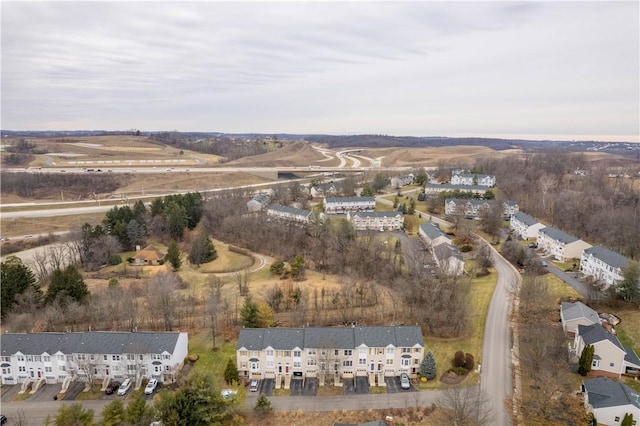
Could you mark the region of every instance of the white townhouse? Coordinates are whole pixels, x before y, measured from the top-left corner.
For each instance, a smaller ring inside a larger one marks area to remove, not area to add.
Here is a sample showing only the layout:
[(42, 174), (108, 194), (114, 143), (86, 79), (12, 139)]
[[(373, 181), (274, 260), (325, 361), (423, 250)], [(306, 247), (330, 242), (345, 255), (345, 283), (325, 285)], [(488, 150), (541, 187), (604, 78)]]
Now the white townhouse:
[(173, 382), (188, 353), (188, 334), (184, 332), (101, 332), (41, 333), (5, 333), (0, 336), (0, 363), (2, 384), (15, 384), (27, 382), (65, 383), (75, 379), (86, 381), (90, 378), (99, 380), (132, 378), (138, 382), (145, 378), (155, 378), (162, 382)]
[(566, 336), (573, 339), (578, 331), (578, 325), (587, 325), (600, 324), (601, 322), (597, 312), (588, 306), (579, 301), (575, 302), (562, 302), (560, 311), (561, 323)]
[(404, 186), (412, 184), (414, 180), (414, 175), (410, 173), (410, 174), (399, 176), (394, 177), (390, 179), (390, 183), (391, 187), (396, 188), (400, 188)]
[(285, 206), (278, 204), (271, 204), (267, 210), (267, 215), (274, 218), (282, 220), (297, 222), (302, 223), (308, 223), (313, 214), (312, 211)]
[(431, 222), (425, 222), (420, 225), (418, 233), (425, 243), (427, 247), (431, 249), (439, 244), (443, 243), (452, 244), (452, 239), (447, 234), (442, 231), (438, 225)]
[(557, 260), (563, 262), (581, 257), (583, 250), (592, 246), (582, 240), (567, 234), (555, 228), (549, 227), (544, 227), (538, 231), (537, 244), (539, 249), (543, 249), (547, 254), (552, 256)]
[(619, 378), (622, 374), (637, 375), (640, 368), (640, 360), (632, 348), (623, 346), (617, 336), (608, 331), (599, 323), (590, 325), (578, 325), (578, 332), (575, 337), (573, 347), (570, 348), (570, 357), (575, 360), (580, 357), (584, 348), (588, 345), (594, 346), (594, 355), (590, 372), (594, 375)]
[(522, 212), (518, 211), (511, 216), (510, 223), (510, 229), (520, 238), (524, 240), (534, 239), (538, 237), (538, 234), (541, 229), (547, 227), (532, 217)]
[(349, 211), (347, 214), (347, 218), (353, 225), (355, 230), (369, 230), (384, 231), (401, 230), (404, 224), (404, 216), (401, 212), (359, 212), (351, 214)]
[(474, 185), (486, 187), (492, 187), (496, 185), (496, 179), (494, 175), (477, 174), (459, 173), (452, 173), (452, 176), (450, 182), (453, 185), (461, 185), (470, 186)]
[(257, 194), (252, 197), (252, 199), (247, 202), (247, 208), (249, 212), (257, 212), (261, 211), (268, 205), (270, 198), (270, 194), (266, 192), (262, 192)]
[(373, 212), (375, 209), (375, 197), (325, 197), (324, 202), (324, 211), (328, 214), (343, 214), (349, 212)]
[(245, 328), (240, 331), (237, 346), (237, 365), (241, 377), (256, 379), (271, 378), (275, 379), (277, 389), (283, 381), (286, 388), (291, 378), (317, 377), (322, 386), (327, 378), (332, 377), (337, 383), (340, 379), (360, 376), (369, 377), (370, 383), (384, 384), (384, 377), (395, 376), (406, 373), (413, 377), (418, 373), (424, 352), (424, 344), (421, 328), (417, 326), (356, 326), (352, 327), (269, 328)]
[(510, 218), (514, 213), (519, 211), (519, 206), (517, 202), (508, 200), (502, 202), (486, 200), (450, 198), (449, 198), (445, 200), (445, 215), (463, 215), (468, 218), (476, 219), (482, 217), (483, 212), (489, 211), (493, 203), (499, 203), (503, 217)]
[(598, 425), (613, 426), (620, 425), (627, 413), (633, 416), (633, 425), (640, 417), (640, 395), (626, 384), (615, 381), (605, 377), (597, 377), (583, 380), (582, 391), (584, 398), (584, 403), (588, 413), (593, 413)]
[(444, 242), (432, 247), (433, 259), (442, 272), (448, 275), (462, 275), (464, 272), (464, 260), (458, 248), (447, 243)]
[(476, 185), (461, 185), (447, 184), (427, 183), (425, 186), (425, 194), (432, 195), (447, 191), (453, 191), (457, 190), (463, 192), (470, 192), (475, 194), (484, 195), (489, 188), (484, 186)]
[(619, 281), (623, 280), (623, 269), (629, 264), (629, 259), (615, 252), (600, 246), (595, 246), (584, 250), (581, 257), (580, 270), (584, 275), (593, 277), (597, 281), (602, 282), (607, 288), (615, 284)]

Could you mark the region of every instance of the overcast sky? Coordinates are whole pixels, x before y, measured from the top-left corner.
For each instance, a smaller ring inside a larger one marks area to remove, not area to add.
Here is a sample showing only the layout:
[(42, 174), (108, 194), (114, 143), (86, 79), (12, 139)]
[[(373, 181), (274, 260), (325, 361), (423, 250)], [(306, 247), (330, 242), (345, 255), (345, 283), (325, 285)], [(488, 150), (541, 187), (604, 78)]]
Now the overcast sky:
[(2, 129), (15, 130), (125, 129), (281, 133), (381, 134), (425, 136), (518, 136), (542, 139), (548, 138), (640, 141), (640, 2), (304, 2), (1, 2), (2, 40)]

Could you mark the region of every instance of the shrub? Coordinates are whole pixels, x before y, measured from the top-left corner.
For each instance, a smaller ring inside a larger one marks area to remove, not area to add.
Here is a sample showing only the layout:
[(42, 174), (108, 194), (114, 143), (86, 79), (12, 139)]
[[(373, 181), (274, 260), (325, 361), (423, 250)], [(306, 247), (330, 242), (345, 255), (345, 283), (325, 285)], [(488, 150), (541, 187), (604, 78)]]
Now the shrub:
[(452, 364), (453, 364), (453, 367), (464, 367), (465, 365), (465, 356), (463, 351), (457, 351), (455, 354)]
[(473, 250), (473, 247), (469, 244), (465, 244), (461, 246), (460, 249), (461, 252), (469, 252)]
[(466, 353), (465, 358), (465, 363), (464, 367), (469, 371), (472, 371), (474, 368), (475, 363), (474, 362), (474, 358), (472, 354), (468, 353)]
[(117, 265), (121, 263), (122, 263), (122, 259), (119, 255), (115, 254), (113, 254), (109, 259), (109, 265)]
[(453, 373), (459, 376), (463, 376), (467, 375), (469, 371), (466, 368), (462, 367), (453, 367), (446, 371), (449, 373)]

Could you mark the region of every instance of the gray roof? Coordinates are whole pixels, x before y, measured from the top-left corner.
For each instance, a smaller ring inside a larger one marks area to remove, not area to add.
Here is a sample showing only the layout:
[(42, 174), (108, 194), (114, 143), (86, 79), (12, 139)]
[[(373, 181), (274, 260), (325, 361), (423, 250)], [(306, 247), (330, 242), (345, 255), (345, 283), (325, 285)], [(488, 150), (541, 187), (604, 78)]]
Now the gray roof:
[(352, 349), (364, 344), (369, 347), (386, 347), (390, 345), (397, 347), (412, 347), (416, 345), (424, 346), (424, 343), (420, 326), (374, 326), (368, 327), (360, 326), (347, 328), (331, 327), (287, 328), (258, 328), (254, 329), (248, 328), (242, 329), (238, 340), (237, 349), (260, 350), (270, 347), (277, 350), (287, 350), (297, 347), (302, 349), (309, 348)]
[(420, 225), (420, 229), (431, 239), (433, 239), (437, 238), (441, 236), (447, 236), (439, 227), (438, 225), (430, 222), (425, 222)]
[(466, 178), (471, 178), (476, 177), (479, 179), (485, 178), (488, 177), (496, 177), (493, 175), (482, 174), (468, 173), (454, 173), (454, 176), (458, 176)]
[(584, 255), (591, 255), (602, 261), (608, 265), (615, 268), (625, 268), (630, 260), (620, 254), (600, 246), (595, 246), (584, 250)]
[(594, 324), (599, 324), (600, 320), (598, 315), (596, 311), (581, 302), (578, 301), (573, 303), (569, 302), (562, 302), (561, 305), (562, 318), (566, 321), (577, 319), (584, 318), (590, 321)]
[(594, 409), (599, 408), (613, 407), (629, 405), (633, 405), (640, 408), (640, 395), (628, 386), (624, 384), (605, 377), (597, 377), (599, 378), (587, 379), (583, 381), (584, 388), (588, 394), (588, 400)]
[(456, 259), (464, 260), (460, 252), (457, 247), (451, 245), (443, 242), (434, 247), (433, 248), (434, 255), (440, 260), (445, 260), (451, 257), (458, 258)]
[(554, 240), (559, 241), (566, 244), (569, 244), (579, 240), (579, 239), (575, 237), (565, 233), (555, 228), (551, 227), (547, 227), (540, 229), (539, 233), (544, 233)]
[(355, 216), (362, 217), (390, 217), (392, 218), (398, 216), (402, 216), (402, 213), (395, 211), (391, 211), (393, 212), (357, 212), (352, 214), (352, 217), (357, 217)]
[(522, 212), (517, 212), (511, 217), (514, 218), (527, 226), (532, 226), (539, 223), (537, 220), (530, 216)]
[(451, 202), (455, 204), (462, 204), (464, 205), (468, 203), (474, 205), (479, 205), (488, 204), (488, 200), (471, 199), (451, 198), (447, 198), (445, 201), (447, 204)]
[(488, 190), (489, 188), (485, 186), (475, 185), (465, 185), (443, 184), (435, 184), (427, 183), (424, 188), (432, 188), (444, 190), (453, 190), (458, 189), (462, 191), (470, 191), (474, 190), (483, 192)]
[(517, 206), (518, 204), (518, 202), (516, 201), (510, 200), (509, 200), (502, 201), (502, 204), (505, 204), (509, 206)]
[(254, 195), (251, 200), (254, 201), (256, 201), (262, 204), (266, 203), (269, 200), (270, 196), (268, 193), (259, 193), (255, 195)]
[(633, 349), (633, 348), (627, 346), (623, 346), (626, 352), (625, 359), (624, 357), (625, 361), (636, 366), (636, 368), (640, 367), (640, 359)]
[(112, 332), (101, 331), (97, 332), (51, 333), (8, 333), (0, 335), (2, 356), (10, 356), (18, 352), (28, 355), (54, 354), (60, 352), (64, 354), (82, 353), (91, 354), (118, 354), (129, 353), (160, 354), (164, 352), (174, 353), (180, 332)]
[(582, 338), (585, 344), (589, 345), (606, 340), (608, 340), (620, 349), (626, 352), (624, 348), (616, 336), (606, 331), (604, 327), (599, 323), (598, 324), (588, 325), (590, 326), (580, 325), (578, 327), (578, 333)]
[(268, 209), (268, 210), (272, 210), (290, 214), (292, 215), (301, 216), (307, 217), (313, 213), (309, 210), (300, 209), (281, 205), (279, 204), (271, 204)]
[(346, 203), (355, 202), (359, 203), (366, 202), (374, 202), (375, 204), (375, 197), (326, 197), (324, 202), (339, 203)]

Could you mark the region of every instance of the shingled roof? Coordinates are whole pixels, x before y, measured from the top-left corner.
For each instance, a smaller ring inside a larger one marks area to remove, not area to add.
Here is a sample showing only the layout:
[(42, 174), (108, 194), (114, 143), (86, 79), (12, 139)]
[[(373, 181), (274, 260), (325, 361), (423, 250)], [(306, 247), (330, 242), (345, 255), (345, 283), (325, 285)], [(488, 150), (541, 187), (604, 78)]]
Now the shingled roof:
[(595, 246), (584, 250), (584, 255), (591, 255), (598, 259), (599, 259), (608, 265), (614, 268), (625, 268), (630, 260), (622, 255), (613, 251), (600, 246)]
[(579, 239), (575, 237), (565, 233), (564, 232), (552, 227), (547, 227), (540, 229), (539, 233), (544, 233), (554, 240), (559, 241), (565, 244), (569, 244), (579, 240)]
[(616, 336), (606, 331), (604, 327), (599, 323), (587, 326), (583, 325), (578, 325), (578, 333), (582, 338), (586, 345), (590, 345), (606, 340), (608, 340), (616, 346), (621, 350), (626, 353), (626, 351)]
[(237, 345), (238, 350), (242, 349), (259, 351), (270, 347), (277, 350), (283, 350), (292, 349), (297, 347), (301, 349), (308, 348), (351, 349), (364, 345), (368, 347), (385, 347), (389, 346), (402, 347), (424, 346), (424, 343), (420, 326), (359, 326), (346, 328), (326, 327), (294, 328), (246, 328), (241, 330)]
[(532, 226), (540, 222), (537, 221), (537, 220), (530, 216), (522, 212), (517, 212), (511, 217), (513, 218), (527, 226)]
[(561, 304), (562, 318), (566, 321), (577, 319), (584, 318), (590, 321), (594, 324), (599, 324), (600, 320), (598, 315), (596, 311), (579, 301), (575, 302), (562, 302)]
[(599, 378), (587, 379), (583, 381), (584, 388), (588, 394), (589, 403), (594, 409), (599, 408), (613, 407), (629, 405), (633, 405), (640, 408), (640, 395), (625, 384), (615, 381), (605, 377), (597, 377)]
[(160, 354), (165, 352), (174, 353), (180, 332), (113, 332), (101, 331), (99, 332), (48, 333), (5, 333), (0, 336), (2, 356), (10, 356), (18, 352), (27, 355), (55, 354), (59, 352), (65, 354), (81, 353), (92, 354), (121, 354), (125, 353)]

